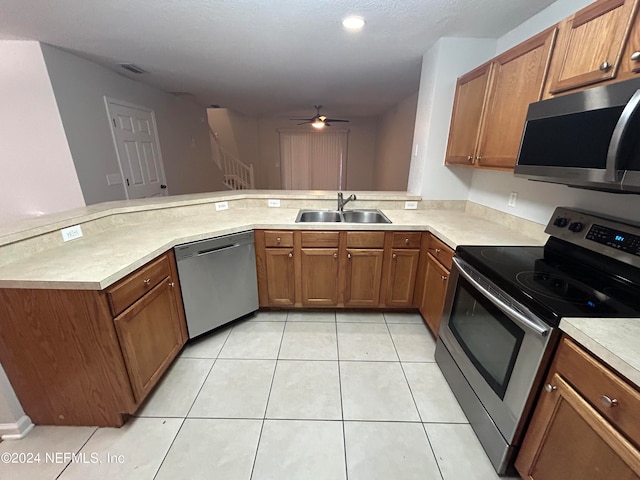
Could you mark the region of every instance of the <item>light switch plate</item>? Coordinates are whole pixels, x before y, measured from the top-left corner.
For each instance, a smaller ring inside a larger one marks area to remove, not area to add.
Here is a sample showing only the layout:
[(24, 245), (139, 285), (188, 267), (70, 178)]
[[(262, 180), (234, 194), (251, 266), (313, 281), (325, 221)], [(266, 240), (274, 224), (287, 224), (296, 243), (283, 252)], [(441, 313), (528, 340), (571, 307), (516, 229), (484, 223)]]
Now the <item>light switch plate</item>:
[(75, 225), (61, 230), (61, 234), (64, 242), (66, 242), (83, 236), (82, 230), (80, 225)]
[(416, 210), (418, 206), (417, 201), (405, 201), (404, 208), (408, 210)]
[(215, 203), (215, 207), (216, 211), (228, 210), (229, 206), (228, 207), (228, 202), (224, 201), (225, 202), (217, 202)]
[(279, 208), (281, 205), (280, 199), (268, 199), (268, 207), (270, 207)]
[(517, 202), (518, 194), (517, 192), (511, 192), (509, 198), (508, 202), (508, 206), (513, 208), (516, 207)]

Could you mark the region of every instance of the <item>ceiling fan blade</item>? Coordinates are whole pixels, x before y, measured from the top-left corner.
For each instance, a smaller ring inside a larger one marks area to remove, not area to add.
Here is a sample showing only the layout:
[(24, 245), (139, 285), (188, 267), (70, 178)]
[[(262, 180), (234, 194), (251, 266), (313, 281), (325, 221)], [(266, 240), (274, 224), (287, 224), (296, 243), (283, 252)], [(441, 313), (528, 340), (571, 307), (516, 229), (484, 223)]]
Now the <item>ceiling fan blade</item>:
[(331, 122), (349, 122), (349, 120), (339, 119), (332, 119), (328, 118), (324, 121)]
[(289, 118), (289, 120), (310, 120), (310, 118), (308, 117), (297, 117), (293, 118)]
[(301, 123), (296, 124), (298, 125), (302, 125), (311, 123), (313, 122), (309, 120)]

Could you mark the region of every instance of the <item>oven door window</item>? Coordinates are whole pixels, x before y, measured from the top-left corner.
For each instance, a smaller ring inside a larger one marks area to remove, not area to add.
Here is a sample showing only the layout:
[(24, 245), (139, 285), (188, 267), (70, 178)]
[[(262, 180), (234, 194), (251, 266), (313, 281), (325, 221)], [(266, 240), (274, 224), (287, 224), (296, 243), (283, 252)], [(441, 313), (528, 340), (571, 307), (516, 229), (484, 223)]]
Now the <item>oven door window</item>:
[(498, 396), (503, 400), (525, 333), (520, 327), (512, 322), (506, 315), (472, 287), (468, 282), (461, 278), (458, 282), (448, 326), (463, 350), (478, 371)]

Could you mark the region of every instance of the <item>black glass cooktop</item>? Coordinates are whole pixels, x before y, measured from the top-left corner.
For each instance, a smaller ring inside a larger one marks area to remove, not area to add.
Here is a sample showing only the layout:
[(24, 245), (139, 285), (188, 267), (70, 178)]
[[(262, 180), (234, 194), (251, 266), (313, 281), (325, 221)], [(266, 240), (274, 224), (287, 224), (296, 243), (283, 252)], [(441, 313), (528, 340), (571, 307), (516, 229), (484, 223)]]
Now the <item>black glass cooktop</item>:
[(612, 259), (604, 259), (574, 246), (569, 246), (552, 238), (545, 247), (501, 246), (459, 246), (455, 253), (512, 297), (553, 326), (557, 326), (562, 317), (640, 317), (640, 273), (634, 268)]

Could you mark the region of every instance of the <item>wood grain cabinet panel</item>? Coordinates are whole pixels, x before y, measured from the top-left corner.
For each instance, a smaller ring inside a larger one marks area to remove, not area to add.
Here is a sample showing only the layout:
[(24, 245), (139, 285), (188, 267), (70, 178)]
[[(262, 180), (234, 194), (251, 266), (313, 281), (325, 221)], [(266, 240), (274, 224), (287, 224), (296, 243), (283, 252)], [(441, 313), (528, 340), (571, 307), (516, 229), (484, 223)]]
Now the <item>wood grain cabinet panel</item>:
[(294, 255), (292, 248), (267, 248), (265, 251), (266, 275), (266, 283), (265, 287), (268, 293), (268, 305), (281, 307), (293, 306), (295, 302), (295, 280)]
[(637, 0), (599, 0), (577, 12), (561, 24), (557, 48), (552, 60), (549, 92), (553, 94), (615, 78), (620, 65), (627, 37), (633, 21)]
[(489, 82), (489, 76), (491, 64), (487, 63), (460, 77), (457, 81), (452, 116), (449, 133), (445, 163), (451, 165), (473, 165), (481, 122), (486, 93)]
[(338, 248), (301, 248), (302, 304), (305, 306), (333, 306), (337, 305), (338, 299)]
[(384, 249), (347, 249), (345, 273), (345, 297), (344, 302), (345, 306), (368, 306), (373, 307), (378, 306), (380, 299), (380, 294)]
[(419, 308), (421, 314), (434, 335), (438, 336), (439, 328), (443, 312), (446, 293), (450, 271), (445, 268), (439, 261), (429, 253), (427, 253), (426, 268), (424, 286), (424, 290)]
[[(569, 480), (603, 480), (618, 479), (631, 480), (640, 478), (640, 453), (638, 449), (638, 439), (625, 435), (623, 417), (629, 416), (628, 421), (633, 422), (633, 409), (638, 407), (629, 401), (630, 397), (626, 396), (615, 397), (617, 388), (610, 383), (613, 373), (565, 336), (561, 342), (526, 434), (516, 461), (516, 467), (523, 479), (540, 480), (564, 479)], [(617, 413), (603, 415), (602, 403), (590, 393), (595, 387), (600, 397), (608, 392), (612, 397), (606, 408)], [(628, 384), (627, 389), (637, 392)], [(575, 369), (587, 366), (583, 371)], [(616, 410), (625, 404), (627, 408)], [(625, 383), (622, 379), (618, 379), (620, 383)]]
[(634, 19), (632, 23), (632, 28), (628, 38), (621, 62), (618, 79), (623, 80), (637, 76), (640, 72), (640, 21), (640, 13), (637, 11), (640, 10), (640, 3), (636, 8)]
[(167, 277), (137, 302), (114, 320), (134, 395), (137, 402), (141, 402), (156, 383), (180, 350), (184, 342), (180, 327), (180, 317), (174, 294), (174, 283)]
[(558, 28), (553, 27), (535, 36), (497, 57), (493, 62), (491, 80), (484, 112), (476, 161), (477, 166), (512, 169), (515, 165), (529, 104), (541, 100), (550, 57)]
[(386, 305), (393, 307), (409, 307), (413, 306), (414, 291), (420, 250), (416, 249), (392, 249), (389, 253), (389, 273), (386, 286)]

